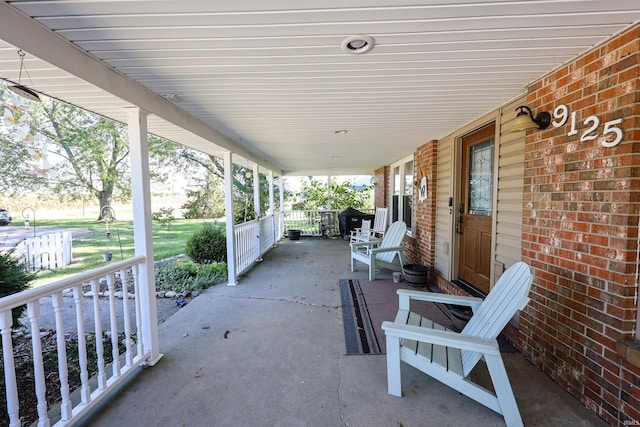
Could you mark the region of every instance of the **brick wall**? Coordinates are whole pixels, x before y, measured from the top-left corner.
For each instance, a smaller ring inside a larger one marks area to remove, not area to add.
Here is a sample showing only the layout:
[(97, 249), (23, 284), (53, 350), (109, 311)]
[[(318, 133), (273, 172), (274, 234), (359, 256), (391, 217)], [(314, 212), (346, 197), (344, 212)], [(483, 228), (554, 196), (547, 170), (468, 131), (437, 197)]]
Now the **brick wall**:
[(420, 203), (417, 192), (418, 188), (417, 186), (414, 196), (415, 215), (416, 221), (414, 236), (416, 241), (415, 246), (416, 253), (413, 259), (418, 263), (432, 267), (435, 265), (435, 234), (436, 212), (436, 192), (437, 166), (437, 140), (431, 140), (417, 149), (415, 157), (415, 179), (419, 181), (423, 176), (427, 177), (428, 190), (426, 200)]
[[(558, 105), (567, 105), (570, 113), (577, 112), (577, 135), (568, 135), (571, 124), (528, 133), (525, 150), (525, 163), (522, 259), (531, 265), (535, 278), (531, 294), (532, 300), (520, 317), (520, 337), (523, 351), (535, 364), (610, 424), (621, 426), (640, 419), (640, 366), (631, 359), (624, 343), (638, 344), (634, 334), (637, 311), (637, 263), (640, 190), (640, 116), (639, 58), (640, 26), (636, 26), (530, 85), (527, 102), (534, 112), (553, 111)], [(580, 138), (587, 127), (582, 122), (590, 115), (599, 116), (601, 123), (594, 133), (602, 134), (605, 121), (623, 118), (624, 139), (618, 146), (608, 148), (601, 144), (603, 137), (581, 142)]]
[(386, 198), (389, 173), (389, 165), (378, 168), (374, 172), (375, 185), (374, 190), (374, 203), (376, 207), (386, 207), (387, 203)]

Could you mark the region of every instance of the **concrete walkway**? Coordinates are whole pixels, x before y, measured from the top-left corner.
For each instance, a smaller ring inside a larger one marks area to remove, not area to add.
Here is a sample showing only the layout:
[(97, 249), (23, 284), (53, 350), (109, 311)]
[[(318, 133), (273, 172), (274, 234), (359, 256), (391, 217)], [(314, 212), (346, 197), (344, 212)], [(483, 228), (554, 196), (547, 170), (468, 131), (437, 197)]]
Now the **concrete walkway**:
[[(338, 280), (342, 278), (366, 278), (366, 270), (350, 273), (347, 243), (335, 240), (303, 239), (299, 241), (283, 241), (235, 287), (217, 286), (198, 297), (159, 327), (161, 350), (165, 355), (156, 366), (143, 370), (119, 390), (115, 399), (98, 408), (85, 425), (98, 426), (368, 426), (503, 426), (502, 417), (410, 367), (403, 366), (403, 398), (387, 395), (385, 356), (346, 356), (341, 316)], [(568, 425), (575, 426), (602, 426), (603, 422), (518, 354), (504, 354), (505, 361), (525, 425), (530, 426)]]

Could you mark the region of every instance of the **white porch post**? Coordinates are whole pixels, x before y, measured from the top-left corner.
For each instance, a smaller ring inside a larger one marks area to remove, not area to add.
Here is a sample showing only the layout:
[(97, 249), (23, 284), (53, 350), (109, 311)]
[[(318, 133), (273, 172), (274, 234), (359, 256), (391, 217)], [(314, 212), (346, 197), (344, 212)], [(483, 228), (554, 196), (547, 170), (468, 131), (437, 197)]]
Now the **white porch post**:
[(274, 215), (275, 211), (274, 202), (274, 189), (273, 182), (274, 180), (273, 171), (269, 170), (268, 172), (269, 194), (269, 213), (270, 215)]
[(139, 272), (140, 294), (136, 296), (140, 302), (141, 324), (143, 349), (151, 353), (147, 363), (151, 366), (155, 365), (162, 356), (159, 352), (157, 317), (152, 229), (148, 143), (147, 126), (147, 112), (136, 107), (127, 109), (130, 152), (133, 217), (135, 255), (145, 255), (145, 263), (140, 266)]
[[(279, 196), (280, 210), (282, 213), (282, 215), (280, 215), (280, 220), (279, 229), (282, 233), (284, 230), (284, 177), (281, 173), (279, 183)], [(277, 236), (279, 241), (279, 239), (284, 236), (280, 235), (282, 236)]]
[(226, 224), (227, 259), (228, 277), (228, 286), (233, 286), (237, 285), (236, 278), (236, 263), (235, 257), (236, 253), (234, 228), (233, 205), (233, 171), (232, 152), (225, 152), (223, 155), (224, 177)]
[(252, 167), (253, 181), (253, 191), (254, 207), (256, 226), (256, 240), (254, 245), (255, 251), (254, 259), (261, 261), (261, 241), (262, 235), (260, 223), (260, 219), (259, 221), (261, 211), (260, 206), (260, 186), (259, 165), (255, 162)]
[(269, 186), (269, 215), (271, 215), (272, 231), (272, 240), (275, 246), (276, 238), (276, 229), (275, 218), (274, 199), (273, 176), (273, 171), (268, 169), (268, 173), (267, 177)]
[(332, 178), (329, 174), (327, 177), (327, 210), (331, 210), (332, 206), (332, 202), (331, 197), (332, 199), (331, 190), (331, 186), (330, 188), (331, 182), (331, 178)]

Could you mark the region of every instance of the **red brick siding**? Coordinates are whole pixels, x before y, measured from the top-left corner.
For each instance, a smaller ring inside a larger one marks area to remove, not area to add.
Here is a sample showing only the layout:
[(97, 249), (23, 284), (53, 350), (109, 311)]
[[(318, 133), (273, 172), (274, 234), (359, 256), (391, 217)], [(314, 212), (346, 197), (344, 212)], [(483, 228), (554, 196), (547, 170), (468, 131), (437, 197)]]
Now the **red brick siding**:
[(389, 170), (389, 166), (384, 166), (375, 170), (374, 173), (375, 184), (374, 191), (374, 202), (376, 207), (387, 207), (387, 201), (386, 197), (388, 189), (387, 190), (388, 182)]
[[(633, 339), (636, 318), (638, 227), (640, 199), (640, 113), (639, 60), (640, 26), (636, 26), (530, 85), (527, 102), (534, 112), (551, 111), (560, 104), (567, 105), (570, 112), (577, 112), (578, 135), (568, 136), (569, 124), (529, 133), (526, 140), (523, 214), (522, 259), (531, 265), (535, 277), (530, 303), (520, 317), (520, 334), (524, 354), (567, 390), (581, 400), (606, 421), (614, 425), (623, 425), (625, 421), (640, 420), (640, 394), (639, 367), (630, 363), (616, 351), (617, 341)], [(624, 140), (617, 147), (604, 148), (599, 140), (580, 142), (580, 136), (585, 129), (582, 121), (591, 114), (601, 118), (600, 133), (604, 122), (623, 117)]]

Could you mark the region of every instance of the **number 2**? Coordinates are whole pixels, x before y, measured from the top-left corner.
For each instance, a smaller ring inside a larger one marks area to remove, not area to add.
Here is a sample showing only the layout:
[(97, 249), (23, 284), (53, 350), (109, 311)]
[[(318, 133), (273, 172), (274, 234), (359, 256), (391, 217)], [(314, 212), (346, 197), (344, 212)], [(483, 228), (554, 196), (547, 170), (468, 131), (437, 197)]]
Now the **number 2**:
[(581, 142), (590, 141), (596, 139), (598, 135), (597, 133), (590, 135), (590, 133), (595, 132), (600, 124), (600, 119), (596, 116), (590, 116), (584, 120), (584, 124), (586, 127), (589, 123), (593, 124), (585, 130), (581, 136), (580, 139)]

